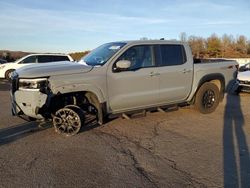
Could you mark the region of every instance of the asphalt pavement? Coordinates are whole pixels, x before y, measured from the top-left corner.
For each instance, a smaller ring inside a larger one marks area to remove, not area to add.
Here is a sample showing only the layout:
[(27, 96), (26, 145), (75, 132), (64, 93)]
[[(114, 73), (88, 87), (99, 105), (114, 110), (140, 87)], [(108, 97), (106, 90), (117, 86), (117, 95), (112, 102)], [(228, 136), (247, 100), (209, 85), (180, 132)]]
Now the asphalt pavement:
[(181, 108), (164, 113), (160, 112), (149, 113), (145, 116), (137, 116), (130, 120), (119, 118), (111, 120), (103, 126), (91, 125), (85, 128), (78, 134), (72, 137), (64, 137), (56, 133), (50, 124), (40, 125), (34, 122), (27, 122), (11, 115), (9, 91), (9, 84), (5, 81), (0, 81), (0, 187), (250, 187), (250, 160), (249, 156), (250, 134), (250, 94), (226, 95), (224, 100), (215, 112), (207, 115), (203, 115), (195, 111), (190, 107)]

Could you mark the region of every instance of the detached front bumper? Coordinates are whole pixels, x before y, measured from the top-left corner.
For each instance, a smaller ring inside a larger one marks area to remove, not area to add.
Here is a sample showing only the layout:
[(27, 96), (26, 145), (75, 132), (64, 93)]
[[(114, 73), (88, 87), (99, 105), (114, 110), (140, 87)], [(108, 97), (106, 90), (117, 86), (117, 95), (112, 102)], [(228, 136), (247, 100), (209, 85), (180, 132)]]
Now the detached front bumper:
[(39, 110), (46, 102), (48, 96), (38, 91), (30, 91), (18, 90), (14, 92), (12, 91), (11, 91), (12, 111), (13, 115), (19, 116), (20, 115), (24, 115), (37, 119), (43, 119), (43, 116), (40, 114), (38, 114)]

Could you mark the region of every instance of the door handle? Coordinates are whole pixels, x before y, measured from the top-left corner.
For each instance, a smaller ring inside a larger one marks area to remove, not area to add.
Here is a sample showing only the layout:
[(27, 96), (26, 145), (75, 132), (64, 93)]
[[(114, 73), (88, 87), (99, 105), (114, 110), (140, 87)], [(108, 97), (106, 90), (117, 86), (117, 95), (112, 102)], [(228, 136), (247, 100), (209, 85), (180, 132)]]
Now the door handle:
[(152, 73), (148, 74), (152, 77), (155, 76), (159, 76), (161, 74), (159, 73), (150, 72)]
[(188, 69), (185, 69), (182, 71), (185, 75), (185, 73), (189, 73), (193, 70)]

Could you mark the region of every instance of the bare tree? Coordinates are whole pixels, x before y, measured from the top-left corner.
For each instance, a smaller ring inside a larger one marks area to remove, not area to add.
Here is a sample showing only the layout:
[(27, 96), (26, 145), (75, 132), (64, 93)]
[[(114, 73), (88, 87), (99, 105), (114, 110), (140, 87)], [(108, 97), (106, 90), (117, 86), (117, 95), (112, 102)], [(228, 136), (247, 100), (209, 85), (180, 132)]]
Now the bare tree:
[(205, 45), (205, 39), (201, 38), (203, 37), (190, 36), (188, 39), (188, 42), (192, 50), (194, 58), (203, 58), (205, 55), (205, 50), (206, 52)]
[(221, 45), (222, 47), (221, 43), (221, 39), (215, 34), (212, 34), (211, 36), (207, 38), (207, 43), (206, 41), (207, 47), (207, 52), (210, 58), (211, 57), (215, 58), (222, 57), (221, 50), (222, 52), (221, 48), (222, 50)]
[(237, 36), (236, 47), (236, 51), (238, 56), (243, 57), (247, 55), (247, 38), (245, 36), (241, 35), (238, 37)]
[(188, 38), (186, 33), (185, 32), (181, 32), (179, 36), (180, 40), (180, 41), (185, 42), (187, 42), (187, 38)]

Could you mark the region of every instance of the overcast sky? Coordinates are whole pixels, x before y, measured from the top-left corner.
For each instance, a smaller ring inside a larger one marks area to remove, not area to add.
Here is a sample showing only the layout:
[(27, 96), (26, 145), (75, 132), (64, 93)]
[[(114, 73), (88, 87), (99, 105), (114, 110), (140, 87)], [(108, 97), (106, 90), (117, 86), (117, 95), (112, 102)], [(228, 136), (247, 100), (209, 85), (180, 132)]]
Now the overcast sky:
[(250, 38), (250, 1), (244, 0), (194, 0), (190, 1), (184, 0), (155, 0), (151, 1), (143, 0), (73, 0), (69, 1), (61, 0), (0, 0), (0, 49), (17, 50), (39, 52), (67, 52), (82, 51), (92, 49), (103, 43), (113, 41), (139, 39), (143, 37), (154, 39), (158, 39), (163, 37), (167, 39), (178, 39), (181, 32), (185, 32), (189, 35), (193, 35), (205, 37), (215, 33), (220, 36), (226, 33), (236, 36), (242, 34)]

